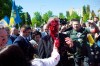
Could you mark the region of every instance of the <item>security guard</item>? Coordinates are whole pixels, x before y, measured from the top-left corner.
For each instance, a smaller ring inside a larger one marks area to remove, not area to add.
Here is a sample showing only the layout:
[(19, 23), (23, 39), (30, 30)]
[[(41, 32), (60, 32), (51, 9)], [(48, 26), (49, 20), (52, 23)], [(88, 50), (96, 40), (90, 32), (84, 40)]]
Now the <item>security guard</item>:
[(74, 45), (74, 49), (76, 52), (74, 54), (74, 58), (75, 66), (89, 66), (88, 59), (89, 61), (89, 56), (88, 56), (90, 53), (90, 48), (89, 43), (87, 38), (87, 34), (91, 31), (86, 28), (82, 28), (80, 24), (80, 21), (76, 19), (73, 19), (71, 20), (72, 24), (72, 30), (68, 31), (66, 31), (66, 35), (68, 35), (73, 41)]

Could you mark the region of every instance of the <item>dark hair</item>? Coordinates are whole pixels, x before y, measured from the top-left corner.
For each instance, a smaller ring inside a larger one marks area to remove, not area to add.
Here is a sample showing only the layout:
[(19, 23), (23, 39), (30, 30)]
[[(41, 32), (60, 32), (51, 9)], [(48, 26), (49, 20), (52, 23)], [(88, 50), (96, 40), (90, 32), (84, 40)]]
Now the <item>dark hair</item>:
[(0, 30), (5, 29), (3, 25), (0, 25)]
[(35, 31), (32, 33), (32, 37), (35, 37), (36, 35), (40, 35), (41, 38), (41, 35), (42, 37), (41, 32), (37, 31)]
[(26, 60), (24, 55), (21, 49), (19, 49), (21, 48), (15, 45), (10, 45), (12, 46), (8, 46), (4, 48), (0, 51), (0, 66), (30, 66), (31, 63), (27, 61)]
[(31, 30), (31, 27), (27, 25), (23, 25), (21, 28), (22, 32), (23, 31)]
[(60, 20), (60, 24), (62, 25), (66, 25), (67, 23), (67, 19), (66, 18), (62, 19), (64, 18), (59, 18)]
[(80, 22), (80, 20), (76, 19), (72, 19), (71, 21), (73, 22), (74, 21)]
[(98, 19), (99, 21), (99, 18), (95, 16), (94, 18)]

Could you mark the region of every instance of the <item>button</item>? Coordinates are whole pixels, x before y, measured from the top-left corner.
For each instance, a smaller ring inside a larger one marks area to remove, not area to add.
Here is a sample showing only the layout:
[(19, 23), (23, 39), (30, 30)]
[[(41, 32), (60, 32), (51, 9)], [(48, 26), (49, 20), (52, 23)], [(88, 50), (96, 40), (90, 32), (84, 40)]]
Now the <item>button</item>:
[(92, 55), (94, 55), (94, 52), (91, 52)]

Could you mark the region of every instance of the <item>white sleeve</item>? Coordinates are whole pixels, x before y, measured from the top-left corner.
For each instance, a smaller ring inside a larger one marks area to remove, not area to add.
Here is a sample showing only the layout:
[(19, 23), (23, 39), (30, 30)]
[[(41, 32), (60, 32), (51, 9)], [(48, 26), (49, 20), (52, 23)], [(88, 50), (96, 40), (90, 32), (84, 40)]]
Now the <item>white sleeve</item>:
[(36, 59), (32, 60), (32, 66), (37, 64), (37, 66), (56, 66), (58, 63), (60, 59), (60, 56), (57, 50), (58, 49), (53, 49), (53, 51), (51, 57), (43, 59)]

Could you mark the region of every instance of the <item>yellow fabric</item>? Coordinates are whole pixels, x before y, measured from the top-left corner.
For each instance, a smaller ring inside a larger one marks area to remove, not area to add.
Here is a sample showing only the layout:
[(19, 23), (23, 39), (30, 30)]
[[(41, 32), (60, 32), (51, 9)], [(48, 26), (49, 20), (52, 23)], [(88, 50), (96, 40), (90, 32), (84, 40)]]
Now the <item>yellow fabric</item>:
[(14, 18), (12, 17), (10, 18), (10, 22), (9, 26), (13, 26), (15, 21), (14, 22)]
[(95, 42), (91, 34), (88, 34), (87, 37), (90, 44), (91, 47)]

